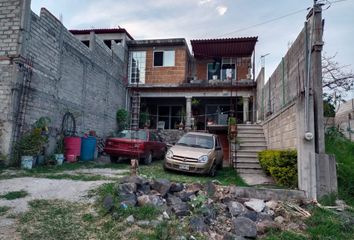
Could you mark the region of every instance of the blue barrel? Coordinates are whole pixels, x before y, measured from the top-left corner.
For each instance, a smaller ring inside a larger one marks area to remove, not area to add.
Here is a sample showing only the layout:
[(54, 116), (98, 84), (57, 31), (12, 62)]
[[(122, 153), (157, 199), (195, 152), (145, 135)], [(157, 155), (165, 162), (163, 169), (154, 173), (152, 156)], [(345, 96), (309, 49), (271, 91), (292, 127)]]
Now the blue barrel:
[(86, 161), (94, 160), (94, 155), (97, 141), (95, 137), (90, 136), (88, 137), (82, 137), (81, 142), (81, 153), (80, 158), (81, 160)]

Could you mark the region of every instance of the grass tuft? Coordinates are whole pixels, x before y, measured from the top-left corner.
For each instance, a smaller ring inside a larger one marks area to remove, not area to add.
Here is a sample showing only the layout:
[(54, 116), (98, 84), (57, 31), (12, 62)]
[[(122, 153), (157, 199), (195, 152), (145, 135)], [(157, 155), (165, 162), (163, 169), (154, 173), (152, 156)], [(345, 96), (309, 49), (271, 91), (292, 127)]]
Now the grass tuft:
[(0, 199), (1, 198), (8, 200), (12, 200), (20, 198), (24, 198), (24, 197), (28, 196), (28, 192), (27, 192), (23, 190), (19, 191), (14, 191), (6, 193), (7, 194), (0, 195)]

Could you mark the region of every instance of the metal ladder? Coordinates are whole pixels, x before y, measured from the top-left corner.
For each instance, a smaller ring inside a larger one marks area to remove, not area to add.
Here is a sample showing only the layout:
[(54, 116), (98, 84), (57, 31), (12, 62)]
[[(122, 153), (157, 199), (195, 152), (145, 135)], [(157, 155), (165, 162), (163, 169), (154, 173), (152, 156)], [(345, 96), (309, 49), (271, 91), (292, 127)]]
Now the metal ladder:
[(131, 104), (131, 114), (130, 127), (132, 130), (136, 130), (139, 128), (139, 124), (140, 106), (140, 94), (138, 91), (134, 91), (133, 93), (132, 91)]

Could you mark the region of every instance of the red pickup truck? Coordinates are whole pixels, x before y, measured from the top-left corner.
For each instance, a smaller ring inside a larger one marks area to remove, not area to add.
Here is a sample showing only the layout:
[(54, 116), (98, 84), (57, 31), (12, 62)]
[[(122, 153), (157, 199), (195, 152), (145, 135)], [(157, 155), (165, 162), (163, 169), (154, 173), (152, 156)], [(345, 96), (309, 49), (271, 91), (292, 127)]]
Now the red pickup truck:
[(140, 160), (145, 164), (150, 164), (153, 158), (158, 159), (164, 159), (167, 149), (166, 145), (157, 134), (156, 132), (150, 130), (144, 129), (139, 130), (124, 130), (118, 133), (116, 137), (111, 137), (107, 139), (105, 145), (104, 150), (110, 157), (112, 162), (117, 162), (119, 157), (132, 158), (136, 158)]

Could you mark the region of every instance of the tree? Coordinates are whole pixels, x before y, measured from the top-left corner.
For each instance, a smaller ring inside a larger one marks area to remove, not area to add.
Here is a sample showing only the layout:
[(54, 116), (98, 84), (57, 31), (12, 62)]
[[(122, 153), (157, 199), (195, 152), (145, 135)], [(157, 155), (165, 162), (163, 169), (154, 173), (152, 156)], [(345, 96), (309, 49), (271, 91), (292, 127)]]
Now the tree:
[(322, 71), (323, 83), (324, 99), (329, 103), (336, 105), (341, 102), (343, 102), (345, 97), (347, 96), (347, 92), (353, 89), (354, 83), (354, 73), (349, 69), (350, 65), (342, 65), (338, 63), (335, 59), (336, 55), (331, 56), (327, 56), (324, 54), (322, 58)]

